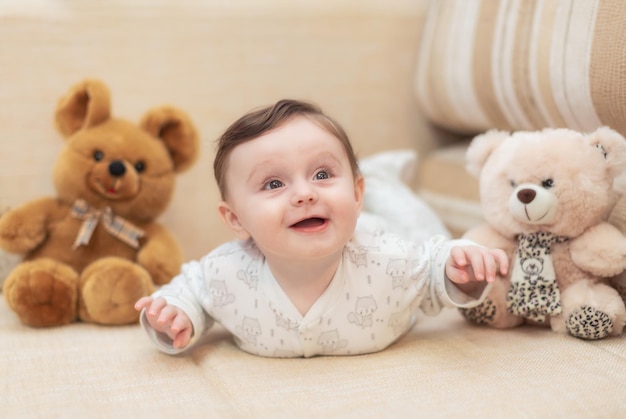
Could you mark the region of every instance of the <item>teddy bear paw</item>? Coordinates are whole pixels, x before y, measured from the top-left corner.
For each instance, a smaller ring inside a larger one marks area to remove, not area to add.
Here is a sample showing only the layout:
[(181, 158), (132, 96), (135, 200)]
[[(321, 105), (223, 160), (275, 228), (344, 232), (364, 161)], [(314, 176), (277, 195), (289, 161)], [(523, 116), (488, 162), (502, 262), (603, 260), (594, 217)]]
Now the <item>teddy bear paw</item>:
[(22, 323), (34, 327), (50, 327), (68, 324), (76, 320), (77, 314), (77, 292), (78, 274), (69, 266), (47, 259), (40, 259), (19, 264), (7, 277), (4, 284), (3, 292), (9, 306), (17, 315)]
[(79, 316), (83, 321), (102, 324), (113, 325), (128, 324), (138, 322), (139, 314), (134, 308), (135, 302), (142, 296), (150, 295), (154, 289), (150, 274), (142, 267), (129, 261), (117, 258), (110, 257), (100, 259), (86, 268), (81, 275), (80, 284)]
[(496, 313), (496, 307), (491, 299), (486, 299), (483, 303), (477, 306), (470, 308), (464, 308), (460, 309), (461, 314), (471, 323), (482, 326), (489, 325), (494, 321)]
[(585, 305), (572, 312), (565, 322), (568, 332), (574, 336), (584, 339), (595, 340), (604, 338), (610, 334), (613, 329), (613, 322), (608, 314), (593, 307)]

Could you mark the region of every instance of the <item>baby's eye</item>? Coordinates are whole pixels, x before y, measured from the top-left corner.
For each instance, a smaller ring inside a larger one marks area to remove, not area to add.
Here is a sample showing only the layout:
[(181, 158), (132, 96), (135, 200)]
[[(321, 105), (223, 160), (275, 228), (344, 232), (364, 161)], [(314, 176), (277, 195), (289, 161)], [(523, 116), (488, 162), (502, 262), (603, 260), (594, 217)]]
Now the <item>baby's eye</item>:
[(330, 173), (329, 175), (328, 171), (323, 170), (316, 173), (315, 178), (317, 180), (323, 180), (331, 178), (330, 177)]
[(281, 181), (277, 180), (270, 180), (264, 184), (264, 189), (268, 190), (280, 188), (284, 186), (284, 185)]

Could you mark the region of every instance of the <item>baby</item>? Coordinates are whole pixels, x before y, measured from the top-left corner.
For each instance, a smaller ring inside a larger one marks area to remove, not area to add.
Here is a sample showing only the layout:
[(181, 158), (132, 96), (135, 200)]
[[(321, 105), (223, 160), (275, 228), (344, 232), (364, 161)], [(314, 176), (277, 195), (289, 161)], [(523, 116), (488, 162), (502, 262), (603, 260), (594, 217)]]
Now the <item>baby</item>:
[(282, 100), (273, 105), (250, 112), (233, 123), (220, 138), (214, 164), (214, 172), (223, 199), (218, 206), (219, 216), (239, 239), (218, 247), (200, 260), (186, 263), (178, 276), (151, 296), (142, 298), (136, 304), (136, 310), (142, 310), (141, 323), (159, 349), (172, 355), (192, 347), (217, 321), (232, 333), (238, 346), (249, 353), (271, 357), (309, 357), (319, 355), (350, 355), (374, 352), (388, 347), (411, 328), (419, 309), (432, 316), (445, 307), (470, 307), (480, 304), (498, 274), (506, 275), (510, 265), (503, 250), (481, 247), (465, 240), (450, 240), (436, 236), (419, 245), (380, 230), (357, 224), (362, 205), (365, 184), (354, 152), (344, 129), (313, 104), (294, 100)]

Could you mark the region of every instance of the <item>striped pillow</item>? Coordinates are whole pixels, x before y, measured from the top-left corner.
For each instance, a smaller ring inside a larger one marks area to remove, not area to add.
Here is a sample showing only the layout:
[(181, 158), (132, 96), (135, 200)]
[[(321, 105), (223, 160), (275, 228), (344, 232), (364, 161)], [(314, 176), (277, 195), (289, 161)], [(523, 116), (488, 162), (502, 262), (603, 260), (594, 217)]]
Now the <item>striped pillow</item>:
[(626, 1), (619, 0), (431, 0), (419, 52), (415, 84), (417, 98), (426, 115), (436, 124), (453, 131), (471, 134), (494, 128), (510, 130), (532, 130), (547, 127), (566, 127), (587, 132), (605, 124), (626, 135)]

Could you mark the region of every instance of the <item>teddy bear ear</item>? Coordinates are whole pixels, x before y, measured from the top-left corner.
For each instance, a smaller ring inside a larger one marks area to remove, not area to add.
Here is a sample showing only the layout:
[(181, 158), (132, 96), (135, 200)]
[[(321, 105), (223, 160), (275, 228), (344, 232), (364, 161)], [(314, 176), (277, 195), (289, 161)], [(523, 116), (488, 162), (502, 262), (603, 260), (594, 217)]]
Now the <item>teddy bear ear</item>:
[(490, 130), (483, 134), (476, 136), (471, 142), (466, 152), (466, 168), (468, 172), (479, 178), (482, 169), (488, 158), (491, 154), (504, 140), (510, 136), (510, 132), (495, 130)]
[(622, 173), (625, 168), (626, 170), (626, 139), (618, 132), (604, 125), (585, 137), (587, 141), (590, 144), (598, 148), (609, 164), (609, 169), (612, 176), (614, 177)]
[(140, 123), (141, 128), (145, 130), (153, 136), (161, 139), (165, 144), (171, 156), (174, 166), (175, 172), (181, 172), (189, 168), (195, 161), (199, 153), (199, 140), (196, 128), (185, 111), (169, 106), (162, 106), (150, 110), (145, 114)]
[(88, 79), (73, 85), (69, 90), (58, 102), (55, 113), (55, 125), (59, 132), (66, 137), (71, 135), (81, 129), (97, 125), (110, 118), (110, 93), (108, 87), (102, 82), (98, 80)]

